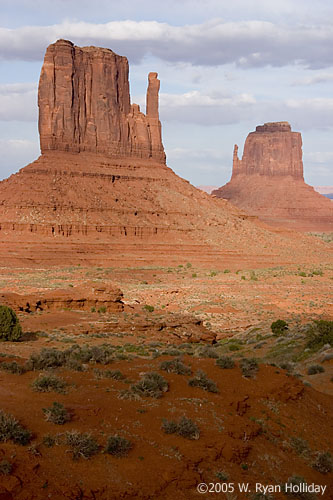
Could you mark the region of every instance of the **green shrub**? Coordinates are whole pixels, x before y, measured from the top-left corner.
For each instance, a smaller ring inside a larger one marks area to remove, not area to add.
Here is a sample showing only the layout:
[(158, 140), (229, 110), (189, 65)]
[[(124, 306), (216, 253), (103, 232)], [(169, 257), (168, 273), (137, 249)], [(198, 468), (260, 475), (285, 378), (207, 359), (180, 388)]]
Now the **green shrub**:
[(106, 378), (111, 378), (117, 380), (123, 380), (126, 378), (124, 374), (119, 370), (103, 370), (95, 369), (94, 371), (95, 377), (99, 379)]
[(178, 422), (171, 421), (166, 420), (168, 419), (163, 419), (162, 424), (162, 428), (165, 433), (170, 434), (176, 433), (176, 434), (187, 439), (195, 440), (199, 439), (200, 431), (198, 427), (192, 420), (187, 418), (188, 417), (182, 416)]
[(160, 365), (160, 370), (163, 370), (168, 372), (169, 373), (174, 373), (182, 375), (190, 375), (192, 372), (191, 368), (183, 363), (180, 359), (176, 358), (176, 359), (169, 361), (163, 361)]
[(1, 409), (0, 411), (0, 442), (5, 442), (10, 440), (17, 444), (26, 445), (30, 442), (32, 435), (30, 432), (23, 427), (21, 425), (12, 415), (4, 413)]
[(81, 433), (77, 431), (66, 432), (66, 444), (69, 445), (73, 455), (73, 459), (76, 460), (81, 457), (87, 459), (96, 454), (99, 450), (99, 446), (95, 439), (88, 433)]
[(290, 440), (290, 444), (297, 454), (302, 455), (307, 455), (311, 452), (310, 451), (309, 445), (307, 441), (299, 437), (292, 437)]
[(147, 372), (138, 383), (132, 385), (130, 391), (140, 396), (146, 396), (156, 398), (160, 398), (164, 392), (167, 392), (169, 387), (168, 383), (164, 377), (159, 374), (155, 372)]
[(283, 320), (279, 319), (278, 319), (271, 324), (271, 330), (273, 334), (273, 335), (278, 336), (283, 335), (283, 334), (288, 328), (288, 323)]
[[(301, 500), (317, 500), (317, 496), (315, 494), (307, 492), (303, 492), (299, 491), (301, 492), (285, 492), (287, 497), (295, 497)], [(303, 484), (307, 484), (305, 479), (301, 476), (297, 476), (295, 475), (293, 476), (288, 478), (286, 482), (287, 484), (291, 484), (296, 486), (300, 486)]]
[(307, 373), (308, 375), (312, 375), (320, 373), (323, 373), (325, 370), (323, 366), (319, 365), (312, 365), (308, 368)]
[(7, 371), (11, 373), (20, 375), (25, 373), (27, 371), (25, 367), (18, 364), (17, 362), (13, 361), (11, 362), (2, 362), (0, 365), (0, 369), (3, 370)]
[(132, 443), (128, 440), (125, 438), (116, 435), (112, 436), (109, 436), (105, 449), (105, 452), (112, 455), (117, 457), (121, 457), (126, 456), (132, 447)]
[(56, 439), (52, 436), (49, 434), (48, 434), (44, 436), (42, 442), (45, 446), (49, 448), (54, 446), (56, 443)]
[(298, 276), (305, 277), (307, 276), (305, 272), (302, 271), (298, 273)]
[(318, 452), (316, 458), (317, 459), (313, 462), (312, 467), (320, 472), (320, 473), (325, 474), (329, 473), (333, 471), (333, 461), (331, 453), (327, 452)]
[(189, 385), (193, 387), (197, 387), (212, 393), (218, 393), (219, 391), (217, 386), (213, 380), (209, 379), (208, 379), (206, 374), (202, 370), (198, 370), (195, 375), (195, 377), (191, 378), (188, 383)]
[(198, 350), (197, 350), (195, 354), (197, 357), (206, 358), (218, 359), (218, 354), (214, 348), (208, 345), (203, 345), (205, 346), (200, 346)]
[(3, 475), (7, 475), (11, 474), (11, 473), (13, 469), (13, 465), (9, 462), (7, 460), (3, 460), (1, 461), (0, 462), (0, 476)]
[(0, 340), (9, 341), (19, 341), (22, 335), (22, 329), (16, 314), (11, 308), (0, 304)]
[(67, 384), (64, 380), (52, 375), (44, 375), (40, 376), (32, 382), (32, 386), (33, 390), (40, 392), (49, 392), (54, 391), (60, 393), (64, 393)]
[(258, 370), (258, 364), (256, 359), (254, 358), (247, 358), (249, 359), (244, 359), (240, 361), (240, 366), (242, 373), (243, 376), (247, 378), (251, 378), (255, 376)]
[(333, 345), (333, 321), (323, 320), (317, 320), (309, 326), (307, 332), (308, 340), (306, 346), (308, 348), (315, 351), (319, 350), (322, 347), (327, 344)]
[(101, 306), (98, 310), (98, 313), (106, 313), (107, 309), (105, 306)]
[(53, 423), (58, 425), (62, 425), (71, 420), (71, 416), (70, 414), (62, 404), (57, 402), (53, 402), (52, 406), (49, 408), (43, 408), (43, 412), (46, 420)]
[(143, 309), (148, 312), (153, 312), (155, 308), (153, 307), (155, 306), (149, 305), (144, 305)]
[(216, 361), (216, 365), (219, 367), (223, 369), (229, 369), (234, 368), (235, 364), (234, 360), (228, 356), (220, 356)]

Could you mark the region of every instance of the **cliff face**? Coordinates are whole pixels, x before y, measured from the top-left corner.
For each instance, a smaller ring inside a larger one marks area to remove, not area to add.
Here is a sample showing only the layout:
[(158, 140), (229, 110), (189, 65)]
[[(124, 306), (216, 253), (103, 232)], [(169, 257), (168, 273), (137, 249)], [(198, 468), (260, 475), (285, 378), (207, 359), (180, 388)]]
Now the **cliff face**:
[(270, 224), (283, 226), (306, 231), (333, 231), (333, 208), (331, 202), (305, 183), (303, 176), (302, 149), (302, 141), (301, 134), (297, 132), (292, 132), (288, 122), (275, 122), (256, 127), (256, 131), (249, 134), (245, 142), (242, 159), (238, 159), (238, 145), (234, 146), (232, 176), (230, 182), (211, 193), (217, 197), (227, 199), (240, 208)]
[(256, 131), (249, 134), (246, 140), (242, 160), (239, 160), (237, 153), (239, 146), (235, 145), (233, 167), (233, 176), (258, 174), (270, 177), (277, 176), (290, 176), (295, 179), (303, 179), (302, 146), (302, 140), (300, 132), (292, 132), (289, 123), (285, 122), (278, 122), (274, 123), (267, 123), (262, 126), (257, 126)]
[(138, 105), (130, 103), (127, 58), (116, 54), (108, 49), (92, 47), (77, 48), (70, 41), (60, 40), (47, 48), (40, 78), (38, 96), (40, 145), (42, 153), (52, 150), (64, 151), (76, 153), (85, 151), (104, 154), (108, 156), (150, 158), (165, 163), (165, 156), (161, 136), (161, 126), (158, 113), (158, 101), (159, 81), (156, 73), (150, 73), (147, 94), (147, 115), (141, 113)]

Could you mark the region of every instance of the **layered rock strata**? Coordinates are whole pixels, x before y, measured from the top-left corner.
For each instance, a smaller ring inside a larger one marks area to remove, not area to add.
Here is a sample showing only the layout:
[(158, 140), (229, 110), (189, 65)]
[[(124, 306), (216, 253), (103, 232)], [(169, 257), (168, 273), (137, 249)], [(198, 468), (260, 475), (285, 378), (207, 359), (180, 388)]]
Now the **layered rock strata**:
[(91, 307), (97, 310), (101, 308), (108, 312), (120, 312), (124, 310), (124, 305), (122, 301), (123, 295), (120, 289), (114, 286), (106, 286), (101, 285), (97, 286), (77, 287), (67, 290), (60, 289), (24, 295), (10, 292), (0, 294), (0, 302), (12, 308), (18, 312), (26, 312), (28, 313), (40, 311), (48, 311), (68, 309), (91, 311)]
[(147, 94), (147, 114), (140, 112), (139, 106), (130, 102), (128, 74), (129, 70), (127, 58), (116, 54), (112, 50), (93, 47), (77, 47), (71, 41), (59, 40), (47, 48), (41, 73), (38, 94), (40, 143), (42, 154), (50, 150), (64, 151), (77, 153), (85, 151), (104, 154), (111, 156), (152, 158), (165, 163), (165, 155), (162, 143), (158, 107), (159, 80), (156, 73), (150, 73)]
[(227, 199), (240, 208), (270, 224), (284, 226), (305, 231), (333, 231), (333, 208), (331, 202), (304, 182), (303, 173), (302, 150), (302, 139), (300, 133), (292, 131), (288, 122), (275, 122), (256, 127), (256, 131), (249, 134), (245, 142), (242, 160), (238, 156), (238, 145), (234, 146), (232, 176), (230, 182), (211, 193), (217, 197)]

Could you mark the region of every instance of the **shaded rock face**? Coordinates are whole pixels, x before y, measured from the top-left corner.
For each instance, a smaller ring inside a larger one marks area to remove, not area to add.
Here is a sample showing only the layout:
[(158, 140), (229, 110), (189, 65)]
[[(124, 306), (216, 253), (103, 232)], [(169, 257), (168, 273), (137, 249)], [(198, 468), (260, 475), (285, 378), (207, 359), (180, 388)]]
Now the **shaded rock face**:
[(292, 132), (289, 123), (285, 122), (277, 122), (275, 123), (267, 123), (262, 126), (257, 126), (256, 131), (249, 134), (246, 140), (242, 160), (238, 159), (238, 146), (235, 144), (233, 163), (233, 176), (240, 175), (248, 175), (257, 174), (271, 177), (276, 176), (290, 176), (296, 179), (303, 179), (302, 146), (302, 140), (300, 132)]
[(38, 311), (70, 309), (90, 311), (93, 306), (97, 310), (102, 307), (108, 312), (119, 312), (123, 311), (124, 305), (122, 301), (123, 295), (120, 289), (114, 286), (102, 286), (85, 287), (81, 288), (77, 287), (70, 290), (55, 290), (36, 293), (28, 295), (22, 295), (15, 293), (4, 293), (0, 294), (1, 303), (9, 306), (18, 312), (25, 312), (29, 313)]
[(78, 47), (65, 40), (59, 40), (47, 48), (41, 73), (38, 94), (40, 143), (42, 153), (52, 150), (65, 151), (76, 153), (85, 151), (106, 154), (107, 156), (152, 158), (165, 163), (165, 155), (162, 143), (158, 107), (159, 80), (156, 73), (150, 73), (147, 94), (147, 115), (141, 113), (138, 105), (130, 103), (127, 58), (116, 54), (108, 49), (93, 47)]
[(275, 122), (256, 127), (256, 131), (249, 134), (245, 142), (242, 160), (238, 156), (238, 145), (234, 146), (232, 176), (230, 182), (211, 193), (217, 197), (227, 199), (240, 208), (270, 224), (306, 231), (333, 231), (333, 208), (331, 202), (304, 182), (302, 156), (302, 139), (300, 133), (292, 131), (288, 122)]

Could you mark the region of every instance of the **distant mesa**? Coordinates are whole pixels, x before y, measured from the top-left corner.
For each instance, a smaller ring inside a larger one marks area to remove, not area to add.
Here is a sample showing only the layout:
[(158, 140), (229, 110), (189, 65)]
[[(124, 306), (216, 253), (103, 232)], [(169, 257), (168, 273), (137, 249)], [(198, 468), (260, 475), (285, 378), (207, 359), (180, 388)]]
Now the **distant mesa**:
[(302, 140), (300, 132), (292, 132), (289, 122), (274, 122), (257, 126), (255, 132), (251, 132), (246, 139), (242, 159), (238, 158), (238, 145), (234, 146), (232, 178), (227, 184), (211, 193), (217, 197), (227, 199), (240, 208), (272, 225), (284, 226), (304, 231), (333, 231), (333, 208), (330, 200), (321, 195), (303, 181)]
[(47, 48), (41, 73), (38, 94), (40, 144), (42, 153), (52, 150), (71, 152), (83, 152), (102, 153), (110, 156), (152, 158), (165, 163), (165, 155), (161, 137), (161, 125), (159, 120), (158, 97), (160, 83), (156, 73), (150, 73), (147, 94), (146, 114), (142, 113), (139, 106), (130, 102), (129, 83), (128, 76), (129, 70), (127, 58), (116, 54), (111, 50), (94, 47), (78, 47), (68, 40), (59, 40)]

